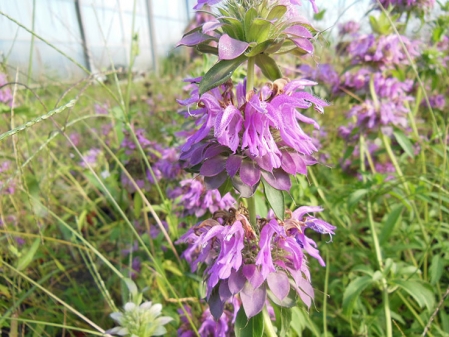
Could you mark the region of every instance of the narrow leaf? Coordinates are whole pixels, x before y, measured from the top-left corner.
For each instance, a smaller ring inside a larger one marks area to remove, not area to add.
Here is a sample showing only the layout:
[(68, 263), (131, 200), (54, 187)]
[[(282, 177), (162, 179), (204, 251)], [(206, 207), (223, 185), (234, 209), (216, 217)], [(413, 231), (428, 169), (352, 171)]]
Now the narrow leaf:
[(413, 146), (408, 137), (404, 134), (402, 130), (396, 130), (393, 132), (397, 141), (401, 147), (410, 158), (414, 158), (415, 157), (414, 153)]
[(201, 82), (199, 86), (200, 95), (224, 83), (231, 77), (233, 73), (247, 58), (243, 55), (233, 60), (224, 60), (220, 61), (213, 66), (203, 77)]
[(429, 270), (430, 272), (430, 282), (432, 285), (436, 285), (440, 280), (441, 276), (443, 275), (444, 269), (444, 262), (440, 255), (436, 255), (434, 256), (433, 256)]
[(435, 297), (432, 291), (422, 283), (418, 281), (414, 280), (395, 280), (393, 282), (409, 294), (418, 304), (421, 308), (425, 307), (431, 312), (435, 305)]
[(392, 209), (385, 222), (383, 225), (382, 231), (379, 238), (381, 245), (385, 245), (388, 241), (388, 240), (400, 218), (402, 213), (404, 209), (404, 205), (397, 205), (396, 207), (392, 208)]
[(37, 238), (32, 245), (25, 254), (21, 256), (19, 260), (17, 265), (17, 269), (20, 271), (24, 270), (33, 260), (36, 253), (39, 247), (41, 242), (40, 238)]
[(263, 183), (265, 195), (270, 207), (274, 212), (279, 219), (284, 220), (284, 214), (285, 208), (284, 201), (283, 192), (274, 188), (263, 179), (261, 179)]
[(371, 284), (372, 280), (371, 276), (364, 276), (354, 279), (347, 287), (343, 295), (343, 312), (346, 316), (350, 317), (355, 306), (356, 302), (363, 290)]
[(262, 72), (269, 80), (274, 81), (282, 77), (282, 74), (274, 59), (264, 54), (257, 54), (259, 55), (255, 56), (255, 61), (256, 65), (260, 68)]

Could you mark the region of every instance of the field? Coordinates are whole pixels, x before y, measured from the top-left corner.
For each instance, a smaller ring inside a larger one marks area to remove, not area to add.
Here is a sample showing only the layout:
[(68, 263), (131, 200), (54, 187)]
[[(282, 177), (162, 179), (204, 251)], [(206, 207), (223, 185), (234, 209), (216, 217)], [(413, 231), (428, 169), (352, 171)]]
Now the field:
[[(311, 336), (322, 337), (371, 336), (449, 336), (449, 146), (449, 4), (430, 1), (377, 1), (369, 13), (369, 33), (360, 33), (358, 22), (336, 23), (340, 34), (315, 31), (326, 12), (317, 12), (313, 22), (286, 28), (265, 45), (259, 39), (269, 21), (256, 18), (248, 28), (231, 18), (193, 44), (187, 32), (178, 49), (161, 61), (159, 72), (146, 74), (114, 68), (98, 77), (90, 74), (75, 83), (36, 83), (29, 86), (14, 79), (19, 75), (4, 63), (0, 80), (0, 336), (206, 336)], [(256, 285), (255, 278), (272, 264), (267, 257), (261, 262), (266, 243), (275, 267)], [(280, 165), (261, 163), (262, 152), (282, 156)], [(289, 6), (279, 5), (276, 12), (258, 15), (281, 21)], [(241, 269), (246, 277), (238, 291), (232, 292), (231, 280)], [(299, 144), (289, 127), (289, 112), (303, 134)], [(226, 17), (241, 15), (230, 0)], [(210, 14), (197, 15), (198, 25), (211, 20)], [(278, 39), (290, 40), (279, 49), (272, 47)], [(237, 40), (241, 28), (243, 33), (253, 44)], [(300, 246), (298, 258), (290, 248), (292, 242)], [(247, 122), (256, 110), (261, 121)], [(251, 127), (264, 137), (246, 135)], [(291, 27), (300, 27), (308, 32), (292, 33)], [(239, 249), (238, 232), (245, 235)], [(230, 160), (240, 162), (235, 172)], [(291, 213), (303, 205), (307, 211)], [(287, 112), (288, 103), (298, 105)], [(292, 267), (299, 260), (300, 272)], [(259, 129), (267, 125), (268, 135)], [(257, 46), (264, 50), (256, 56)]]

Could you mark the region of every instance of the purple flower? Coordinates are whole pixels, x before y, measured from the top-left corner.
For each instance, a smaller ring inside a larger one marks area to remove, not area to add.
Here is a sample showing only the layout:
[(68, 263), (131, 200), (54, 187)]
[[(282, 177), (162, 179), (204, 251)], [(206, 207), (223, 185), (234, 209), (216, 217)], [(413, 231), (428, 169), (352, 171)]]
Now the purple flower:
[(360, 25), (359, 23), (352, 20), (349, 21), (339, 25), (339, 35), (352, 35), (356, 33), (360, 30)]
[[(238, 84), (234, 92), (231, 84), (227, 83), (204, 94), (198, 101), (199, 109), (190, 110), (193, 100), (186, 100), (181, 102), (189, 107), (190, 115), (196, 117), (199, 128), (187, 141), (183, 147), (180, 159), (187, 168), (195, 169), (204, 176), (207, 188), (218, 188), (229, 177), (237, 190), (245, 197), (252, 195), (262, 178), (277, 189), (289, 191), (291, 184), (288, 174), (306, 174), (308, 165), (314, 165), (316, 161), (311, 155), (317, 151), (313, 139), (304, 132), (299, 123), (310, 124), (318, 130), (319, 126), (315, 121), (298, 110), (313, 107), (321, 113), (327, 103), (304, 91), (305, 87), (316, 84), (307, 80), (297, 80), (289, 83), (285, 80), (277, 80), (271, 86), (267, 85), (247, 98), (245, 83)], [(195, 88), (193, 97), (197, 97)]]
[(325, 84), (332, 88), (332, 91), (335, 91), (334, 87), (338, 87), (340, 80), (339, 75), (336, 71), (331, 64), (320, 64), (317, 68), (313, 68), (307, 65), (301, 65), (299, 69), (306, 78)]
[(96, 148), (92, 148), (83, 156), (84, 158), (85, 159), (80, 162), (80, 166), (84, 167), (82, 168), (87, 168), (89, 163), (90, 166), (94, 166), (97, 164), (98, 156), (102, 153), (101, 149)]
[(317, 259), (320, 264), (324, 266), (324, 262), (318, 252), (316, 243), (305, 235), (305, 230), (309, 228), (319, 233), (333, 235), (336, 228), (328, 223), (309, 214), (322, 211), (321, 207), (300, 207), (290, 215), (288, 219), (282, 222), (275, 218), (271, 211), (267, 219), (258, 218), (258, 235), (251, 227), (245, 215), (246, 209), (223, 211), (216, 212), (213, 218), (204, 221), (191, 228), (177, 243), (185, 242), (189, 245), (183, 256), (190, 263), (192, 271), (198, 270), (198, 263), (205, 263), (207, 267), (204, 272), (204, 276), (207, 287), (207, 299), (210, 306), (212, 315), (217, 319), (221, 317), (226, 302), (238, 293), (247, 317), (251, 317), (259, 313), (266, 304), (268, 289), (273, 294), (275, 302), (281, 303), (288, 295), (292, 287), (309, 307), (313, 298), (313, 290), (310, 284), (310, 273), (307, 266), (307, 254)]
[(2, 73), (0, 73), (0, 103), (3, 103), (8, 105), (11, 106), (13, 99), (12, 91), (11, 90), (8, 86), (3, 86), (8, 83), (8, 81), (6, 75)]
[[(432, 108), (435, 109), (442, 110), (444, 109), (446, 105), (446, 101), (445, 96), (441, 94), (437, 94), (429, 97), (429, 102)], [(423, 99), (423, 100), (421, 103), (422, 106), (427, 106), (427, 102)]]
[[(253, 51), (255, 47), (252, 37), (244, 37), (248, 40), (239, 40), (244, 38), (237, 34), (233, 34), (230, 30), (222, 29), (222, 27), (229, 24), (228, 20), (218, 14), (213, 14), (215, 18), (205, 22), (187, 32), (180, 41), (177, 46), (203, 46), (209, 49), (213, 48), (214, 52), (218, 55), (220, 60), (231, 60), (237, 58), (247, 51)], [(265, 41), (259, 41), (259, 43), (276, 39), (279, 41), (296, 45), (296, 52), (303, 54), (311, 54), (314, 50), (313, 45), (310, 41), (313, 37), (312, 33), (308, 30), (311, 26), (304, 17), (299, 14), (296, 5), (300, 4), (300, 0), (270, 0), (267, 6), (283, 5), (287, 9), (285, 14), (269, 23), (272, 27)], [(206, 5), (214, 5), (222, 1), (220, 0), (199, 0), (194, 9), (200, 9)], [(270, 54), (268, 47), (261, 50), (257, 50), (257, 54), (263, 53)], [(267, 16), (257, 13), (257, 19), (265, 20)], [(315, 0), (310, 0), (316, 13), (318, 10), (315, 4)], [(277, 53), (280, 48), (274, 48), (270, 53)], [(256, 6), (256, 10), (258, 13), (261, 9)], [(244, 9), (249, 10), (248, 4)], [(238, 16), (234, 19), (241, 20)], [(216, 45), (218, 47), (215, 52)]]
[(347, 48), (347, 52), (353, 60), (353, 64), (366, 63), (371, 63), (383, 68), (390, 68), (397, 65), (408, 64), (409, 62), (407, 55), (405, 53), (400, 40), (403, 42), (406, 47), (409, 54), (413, 59), (419, 55), (417, 41), (411, 41), (405, 36), (390, 35), (377, 37), (371, 34), (367, 35), (362, 35), (358, 36), (350, 42)]
[[(387, 7), (394, 6), (396, 9), (401, 10), (409, 10), (414, 8), (423, 9), (432, 9), (435, 3), (435, 0), (380, 0), (381, 5), (387, 9), (389, 8)], [(377, 0), (373, 1), (377, 3)]]
[(185, 215), (194, 215), (197, 217), (201, 217), (208, 211), (212, 214), (221, 209), (228, 209), (235, 206), (237, 202), (229, 192), (222, 197), (219, 191), (215, 189), (213, 190), (207, 190), (201, 178), (197, 178), (195, 179), (185, 179), (180, 182), (180, 187), (173, 190), (169, 191), (168, 196), (172, 199), (180, 198), (177, 204), (182, 206), (184, 216)]
[(109, 108), (109, 104), (105, 103), (106, 104), (94, 104), (94, 109), (96, 114), (105, 115), (106, 115), (110, 112), (108, 112)]

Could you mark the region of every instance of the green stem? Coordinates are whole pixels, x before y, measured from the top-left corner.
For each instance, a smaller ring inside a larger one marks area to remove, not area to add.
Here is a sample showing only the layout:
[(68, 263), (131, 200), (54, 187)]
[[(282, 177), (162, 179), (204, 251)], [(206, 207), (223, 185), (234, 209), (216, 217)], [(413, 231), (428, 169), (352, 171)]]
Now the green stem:
[[(380, 270), (383, 274), (384, 268), (382, 254), (373, 218), (372, 206), (371, 202), (367, 196), (367, 208), (369, 224), (376, 256), (376, 259)], [(383, 276), (381, 281), (382, 285), (383, 301), (384, 310), (385, 314), (386, 328), (386, 337), (393, 337), (392, 327), (391, 312), (389, 302), (388, 285), (385, 276)], [(361, 169), (362, 173), (365, 172), (365, 168), (364, 155), (365, 151), (368, 152), (366, 148), (366, 144), (363, 136), (361, 136), (360, 141), (360, 151)], [(367, 181), (365, 177), (363, 177), (363, 181)]]
[(256, 209), (255, 196), (248, 198), (247, 201), (248, 206), (249, 218), (250, 223), (255, 230), (257, 221), (256, 216)]
[[(410, 189), (405, 179), (404, 175), (394, 154), (390, 145), (389, 140), (386, 135), (380, 132), (381, 139), (393, 165), (403, 185), (405, 191), (409, 196), (411, 193)], [(411, 204), (422, 233), (424, 241), (425, 241), (426, 245), (430, 242), (425, 229), (424, 225), (420, 217), (416, 204), (414, 200), (410, 200), (410, 204)], [(424, 269), (425, 267), (424, 275), (428, 274), (427, 273), (427, 267), (425, 264)]]
[(330, 266), (329, 263), (329, 251), (327, 246), (325, 250), (326, 254), (326, 263), (325, 282), (324, 286), (323, 303), (323, 331), (324, 331), (323, 335), (324, 337), (328, 337), (327, 330), (327, 305), (328, 293), (329, 273)]
[(264, 308), (263, 311), (264, 330), (265, 335), (268, 337), (276, 337), (278, 336), (274, 328), (270, 317), (266, 308)]
[(255, 68), (255, 59), (256, 58), (252, 57), (248, 59), (247, 72), (247, 79), (246, 90), (247, 94), (254, 88)]

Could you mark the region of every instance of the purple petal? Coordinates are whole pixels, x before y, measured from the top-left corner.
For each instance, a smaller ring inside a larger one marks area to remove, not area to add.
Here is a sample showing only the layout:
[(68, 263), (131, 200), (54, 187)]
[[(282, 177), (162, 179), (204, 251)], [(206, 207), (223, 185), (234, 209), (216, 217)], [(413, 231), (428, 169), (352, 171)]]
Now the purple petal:
[(243, 183), (239, 176), (234, 176), (231, 180), (234, 188), (239, 192), (241, 197), (246, 198), (253, 196), (257, 188), (258, 184), (257, 184), (251, 188), (251, 187), (246, 184)]
[(294, 175), (297, 173), (297, 169), (296, 164), (290, 153), (286, 151), (282, 151), (282, 163), (281, 165), (283, 170), (288, 173), (292, 175)]
[(296, 153), (290, 153), (290, 156), (294, 162), (296, 166), (296, 173), (301, 173), (299, 174), (307, 175), (307, 166), (303, 158), (305, 158), (304, 157)]
[(260, 169), (253, 163), (255, 162), (251, 161), (246, 160), (242, 162), (240, 169), (240, 177), (243, 183), (244, 183), (252, 187), (258, 183), (260, 179), (260, 174), (261, 176)]
[(304, 38), (312, 38), (313, 36), (308, 29), (302, 26), (298, 25), (294, 25), (284, 30), (285, 33), (299, 37)]
[(217, 189), (226, 181), (227, 177), (228, 177), (226, 172), (224, 171), (214, 176), (208, 177), (204, 177), (204, 182), (206, 186), (206, 189), (211, 190)]
[(219, 144), (214, 144), (207, 148), (207, 149), (204, 153), (204, 158), (211, 158), (216, 156), (224, 152), (226, 152), (230, 150), (225, 146), (223, 146)]
[(212, 293), (208, 300), (208, 302), (212, 316), (217, 320), (220, 318), (223, 313), (224, 307), (224, 302), (221, 301), (217, 287), (212, 291)]
[(281, 190), (289, 191), (291, 187), (291, 184), (290, 177), (286, 172), (281, 169), (275, 169), (272, 173), (264, 171), (262, 171), (262, 175), (267, 182), (276, 189)]
[(219, 42), (218, 51), (219, 49), (219, 60), (231, 60), (236, 58), (241, 55), (245, 52), (249, 45), (247, 42), (240, 41), (232, 38), (229, 35), (225, 34), (220, 37)]
[(241, 163), (242, 163), (243, 157), (241, 156), (234, 155), (230, 155), (226, 163), (226, 170), (231, 178), (235, 176), (235, 174), (239, 171)]
[(242, 291), (240, 292), (240, 296), (247, 318), (251, 318), (261, 312), (265, 304), (266, 298), (266, 288), (264, 284), (261, 287), (254, 289), (250, 282), (247, 282), (244, 287)]
[(204, 42), (215, 39), (212, 36), (204, 34), (200, 32), (196, 31), (196, 32), (187, 35), (182, 38), (176, 46), (177, 47), (182, 45), (191, 47)]
[(297, 47), (301, 49), (307, 53), (313, 53), (314, 49), (313, 45), (309, 40), (302, 38), (294, 38), (296, 39), (291, 39), (295, 44)]
[(320, 212), (323, 211), (323, 208), (319, 206), (304, 206), (297, 208), (292, 214), (292, 218), (297, 219), (295, 220), (303, 221), (303, 218), (305, 214), (310, 213)]
[(226, 302), (232, 295), (228, 286), (228, 281), (226, 280), (224, 280), (220, 282), (219, 289), (219, 296), (222, 302)]
[(252, 285), (254, 288), (258, 288), (264, 281), (265, 280), (262, 274), (257, 266), (253, 264), (248, 264), (250, 265), (244, 265), (242, 271), (243, 269), (243, 274)]
[(224, 170), (226, 165), (226, 157), (222, 156), (216, 156), (205, 161), (201, 167), (200, 172), (200, 174), (206, 177), (209, 177), (214, 176), (218, 174)]
[(290, 290), (290, 285), (288, 276), (283, 272), (279, 271), (278, 272), (270, 273), (267, 278), (267, 281), (269, 288), (277, 298), (281, 301), (287, 296)]
[(202, 32), (206, 34), (207, 33), (216, 29), (220, 28), (225, 23), (222, 23), (217, 20), (215, 21), (209, 21), (203, 24), (202, 31)]
[(229, 289), (232, 294), (236, 294), (240, 292), (243, 288), (247, 280), (243, 274), (242, 269), (237, 270), (239, 271), (233, 271), (230, 276), (228, 280), (228, 285)]

